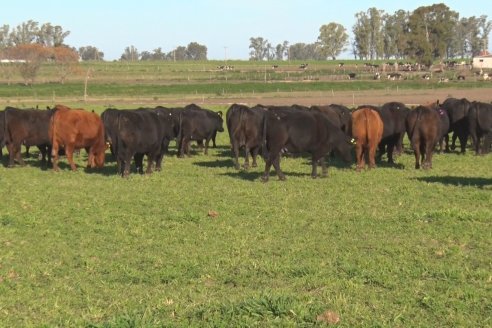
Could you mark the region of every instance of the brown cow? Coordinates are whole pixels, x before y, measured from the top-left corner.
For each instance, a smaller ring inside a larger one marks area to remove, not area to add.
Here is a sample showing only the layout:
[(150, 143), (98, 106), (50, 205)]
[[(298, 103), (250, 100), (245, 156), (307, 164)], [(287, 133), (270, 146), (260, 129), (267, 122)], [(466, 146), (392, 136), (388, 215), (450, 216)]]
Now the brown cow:
[(356, 168), (358, 172), (365, 167), (365, 156), (368, 156), (369, 168), (375, 168), (375, 156), (377, 147), (381, 140), (383, 132), (383, 122), (375, 107), (365, 105), (357, 108), (352, 114), (352, 134), (356, 144), (355, 148), (357, 164)]
[(49, 132), (50, 138), (52, 142), (53, 170), (59, 171), (58, 162), (58, 151), (60, 147), (64, 147), (67, 158), (73, 171), (77, 169), (73, 161), (73, 150), (84, 148), (88, 151), (88, 163), (87, 167), (103, 167), (104, 163), (106, 146), (104, 136), (104, 127), (102, 121), (98, 115), (93, 112), (89, 112), (79, 109), (71, 109), (65, 106), (59, 105), (55, 106), (55, 112), (52, 117)]
[(419, 169), (422, 164), (422, 169), (427, 169), (432, 168), (432, 156), (433, 150), (439, 140), (441, 133), (441, 120), (438, 112), (435, 108), (439, 106), (439, 101), (435, 104), (427, 106), (419, 106), (409, 113), (406, 119), (406, 128), (408, 136), (411, 142), (415, 157), (415, 168)]

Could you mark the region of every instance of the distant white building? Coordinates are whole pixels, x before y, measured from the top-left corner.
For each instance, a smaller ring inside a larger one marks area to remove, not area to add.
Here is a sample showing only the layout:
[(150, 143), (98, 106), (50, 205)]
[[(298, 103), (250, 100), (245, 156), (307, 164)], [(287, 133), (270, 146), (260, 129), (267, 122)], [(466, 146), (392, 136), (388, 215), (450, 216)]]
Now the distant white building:
[(473, 60), (472, 65), (474, 69), (492, 69), (492, 55), (488, 54), (487, 55), (483, 55), (474, 57)]
[(26, 60), (14, 59), (2, 59), (1, 58), (0, 63), (26, 63)]

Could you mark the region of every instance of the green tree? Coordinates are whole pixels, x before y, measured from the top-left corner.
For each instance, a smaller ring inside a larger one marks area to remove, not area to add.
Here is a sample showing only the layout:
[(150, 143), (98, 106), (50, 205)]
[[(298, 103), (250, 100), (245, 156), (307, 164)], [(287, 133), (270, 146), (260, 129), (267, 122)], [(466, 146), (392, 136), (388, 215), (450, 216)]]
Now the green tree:
[(330, 57), (334, 60), (342, 51), (346, 50), (346, 46), (348, 41), (348, 35), (343, 25), (336, 23), (332, 22), (321, 26), (319, 30), (318, 42), (320, 47), (320, 53), (326, 58)]
[(95, 61), (104, 60), (104, 53), (97, 48), (93, 46), (86, 46), (82, 47), (79, 47), (78, 52), (80, 57), (82, 61), (97, 60)]
[(192, 42), (188, 44), (186, 51), (186, 59), (189, 60), (207, 60), (207, 47), (203, 45), (201, 45), (196, 42)]
[(252, 37), (251, 36), (250, 41), (249, 49), (251, 49), (250, 54), (250, 60), (254, 60), (258, 61), (261, 60), (268, 59), (271, 45), (267, 40), (261, 37)]
[(138, 61), (140, 56), (140, 55), (136, 47), (132, 45), (127, 47), (126, 47), (123, 54), (121, 55), (120, 60), (127, 61)]
[(275, 59), (278, 60), (282, 60), (286, 57), (288, 57), (288, 52), (289, 42), (287, 41), (285, 41), (281, 44), (277, 44), (277, 45), (275, 48)]
[(356, 22), (353, 27), (353, 31), (355, 38), (355, 44), (359, 58), (373, 59), (384, 58), (384, 33), (382, 21), (385, 11), (374, 8), (370, 8), (365, 12), (356, 13)]
[(428, 6), (422, 6), (413, 11), (409, 18), (409, 40), (407, 50), (407, 54), (420, 62), (427, 65), (431, 65), (434, 59), (443, 59), (446, 55), (448, 49), (453, 40), (453, 32), (457, 23), (459, 15), (455, 12), (450, 10), (446, 5), (441, 3)]
[(405, 50), (407, 47), (408, 19), (408, 13), (403, 10), (397, 10), (393, 15), (385, 14), (383, 17), (384, 24), (383, 29), (383, 39), (384, 49), (383, 47), (384, 58), (388, 59), (392, 57), (397, 58), (403, 58), (405, 55)]
[(481, 42), (481, 50), (484, 51), (489, 49), (489, 43), (488, 45), (490, 32), (492, 31), (492, 21), (491, 21), (487, 19), (487, 15), (481, 15), (479, 19), (479, 23)]
[(352, 29), (354, 36), (353, 48), (354, 50), (354, 55), (360, 59), (368, 59), (370, 51), (370, 22), (369, 18), (365, 12), (359, 12), (355, 14), (356, 22)]
[(62, 27), (58, 25), (54, 26), (50, 23), (44, 23), (40, 28), (37, 34), (37, 38), (36, 42), (44, 45), (48, 47), (56, 47), (64, 45), (64, 40), (70, 33), (70, 31), (63, 31)]

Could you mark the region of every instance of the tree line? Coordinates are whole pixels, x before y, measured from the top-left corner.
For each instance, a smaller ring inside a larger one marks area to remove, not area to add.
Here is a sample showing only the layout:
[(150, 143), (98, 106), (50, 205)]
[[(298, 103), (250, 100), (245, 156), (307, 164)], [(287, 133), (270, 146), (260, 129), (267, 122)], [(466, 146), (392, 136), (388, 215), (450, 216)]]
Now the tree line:
[(349, 47), (355, 59), (366, 60), (411, 58), (423, 64), (430, 65), (435, 59), (465, 58), (475, 56), (481, 52), (488, 49), (488, 40), (492, 27), (492, 23), (485, 15), (460, 18), (460, 14), (441, 3), (428, 6), (421, 6), (411, 12), (399, 10), (392, 14), (373, 7), (355, 14), (355, 22), (352, 27), (353, 39), (349, 42), (347, 30), (343, 25), (333, 22), (320, 27), (318, 39), (312, 43), (296, 43), (291, 45), (286, 41), (275, 46), (262, 37), (250, 37), (250, 60), (309, 60), (319, 60), (334, 59)]

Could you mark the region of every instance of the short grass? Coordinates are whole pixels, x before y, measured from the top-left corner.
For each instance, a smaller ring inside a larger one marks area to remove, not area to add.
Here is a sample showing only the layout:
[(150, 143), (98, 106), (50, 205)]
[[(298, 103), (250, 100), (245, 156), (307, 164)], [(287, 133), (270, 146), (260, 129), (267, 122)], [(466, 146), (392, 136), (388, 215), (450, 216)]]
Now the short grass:
[[(381, 165), (375, 170), (360, 172), (332, 160), (328, 178), (311, 180), (309, 161), (304, 157), (282, 159), (282, 165), (288, 181), (279, 182), (274, 175), (266, 185), (259, 180), (264, 164), (247, 172), (233, 170), (226, 132), (218, 136), (218, 147), (206, 155), (196, 153), (185, 160), (176, 158), (174, 149), (166, 158), (163, 171), (149, 176), (133, 174), (127, 180), (116, 176), (115, 164), (111, 161), (101, 170), (70, 172), (66, 164), (58, 174), (40, 167), (36, 159), (30, 159), (26, 167), (0, 168), (0, 327), (75, 326), (99, 327), (214, 326), (228, 327), (275, 326), (324, 326), (315, 318), (328, 310), (340, 315), (339, 327), (484, 327), (492, 325), (491, 282), (492, 155), (481, 157), (453, 154), (436, 155), (432, 171), (413, 170), (413, 155), (405, 154), (398, 158), (396, 167)], [(83, 152), (77, 162), (83, 167), (85, 156)]]

